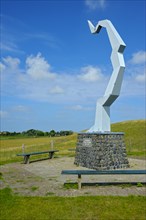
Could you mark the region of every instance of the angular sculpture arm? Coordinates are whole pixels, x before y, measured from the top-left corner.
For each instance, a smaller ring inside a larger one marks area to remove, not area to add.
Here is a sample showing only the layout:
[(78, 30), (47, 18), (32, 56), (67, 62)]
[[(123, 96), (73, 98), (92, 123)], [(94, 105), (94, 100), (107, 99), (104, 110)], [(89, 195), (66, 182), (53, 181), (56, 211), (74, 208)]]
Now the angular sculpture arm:
[(120, 93), (123, 77), (124, 70), (125, 68), (125, 64), (123, 54), (124, 50), (126, 46), (125, 44), (116, 30), (112, 24), (109, 20), (103, 20), (98, 22), (98, 23), (95, 28), (92, 23), (89, 20), (88, 22), (91, 32), (91, 33), (96, 34), (94, 33), (99, 33), (102, 27), (106, 28), (110, 43), (112, 48), (111, 59), (112, 64), (113, 68), (113, 71), (110, 79), (103, 97), (97, 100), (95, 123), (93, 127), (86, 132), (109, 132), (110, 130), (110, 107), (115, 100), (116, 100)]

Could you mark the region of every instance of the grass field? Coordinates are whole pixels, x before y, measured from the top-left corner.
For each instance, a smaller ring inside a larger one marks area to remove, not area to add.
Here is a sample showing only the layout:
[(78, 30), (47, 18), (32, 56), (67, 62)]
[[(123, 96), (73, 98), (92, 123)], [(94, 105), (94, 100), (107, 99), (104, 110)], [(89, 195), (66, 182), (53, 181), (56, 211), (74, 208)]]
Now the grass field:
[(118, 131), (125, 132), (125, 140), (127, 152), (129, 156), (144, 157), (142, 158), (146, 157), (146, 120), (134, 120), (132, 121), (128, 121), (112, 124), (111, 128), (113, 132), (114, 131)]
[(27, 219), (36, 220), (96, 220), (141, 220), (145, 220), (146, 214), (146, 206), (145, 208), (146, 197), (140, 196), (133, 196), (123, 197), (115, 196), (117, 197), (109, 196), (98, 196), (90, 197), (92, 196), (80, 197), (72, 197), (74, 198), (66, 197), (21, 197), (11, 194), (10, 188), (6, 188), (0, 191), (1, 195), (0, 205), (1, 207), (1, 219), (4, 220), (29, 220)]
[[(36, 220), (107, 220), (146, 220), (146, 197), (144, 196), (105, 196), (88, 196), (88, 195), (80, 197), (59, 197), (51, 195), (43, 197), (32, 197), (28, 196), (26, 197), (13, 194), (9, 188), (0, 190), (0, 219), (5, 220), (29, 220), (27, 219)], [(22, 152), (22, 144), (25, 144), (25, 152), (47, 150), (51, 149), (51, 140), (54, 144), (54, 149), (58, 149), (60, 151), (55, 155), (59, 157), (64, 156), (74, 156), (74, 151), (68, 151), (69, 148), (76, 148), (77, 136), (75, 132), (73, 135), (61, 137), (57, 137), (23, 138), (5, 139), (1, 138), (0, 143), (1, 144), (0, 151), (0, 163), (3, 164), (14, 162), (22, 161), (22, 157), (17, 157), (16, 154)], [(145, 145), (146, 141), (145, 137), (146, 127), (146, 121), (142, 120), (136, 121), (129, 121), (118, 123), (112, 125), (112, 131), (116, 131), (125, 132), (125, 139), (128, 155), (140, 158), (145, 156)], [(3, 180), (3, 176), (0, 172), (0, 179)]]
[[(0, 158), (0, 164), (4, 164), (13, 162), (22, 161), (22, 158), (16, 156), (17, 153), (21, 153), (22, 151), (22, 144), (26, 145), (25, 146), (25, 152), (43, 151), (52, 149), (51, 142), (52, 140), (54, 144), (53, 149), (57, 149), (60, 151), (59, 152), (55, 154), (61, 156), (66, 155), (70, 156), (74, 155), (73, 152), (69, 152), (68, 149), (71, 148), (75, 148), (76, 144), (76, 141), (77, 135), (75, 134), (72, 135), (60, 137), (42, 137), (34, 138), (8, 139), (4, 139), (0, 140), (1, 144), (0, 153), (1, 157)], [(33, 158), (39, 158), (42, 156), (35, 156)]]
[[(20, 138), (8, 139), (10, 138), (5, 139), (1, 138), (0, 143), (0, 164), (2, 164), (14, 162), (22, 160), (22, 158), (16, 156), (17, 153), (21, 153), (22, 151), (22, 144), (26, 145), (25, 146), (25, 150), (26, 152), (35, 151), (42, 151), (51, 149), (51, 141), (55, 142), (54, 143), (54, 149), (58, 149), (59, 151), (56, 155), (60, 156), (64, 155), (69, 156), (74, 156), (74, 152), (68, 151), (69, 148), (75, 148), (76, 146), (77, 138), (77, 134), (75, 133), (72, 135), (60, 137), (50, 137), (28, 138)], [(127, 121), (114, 124), (113, 123), (111, 127), (112, 131), (116, 131), (125, 132), (125, 139), (127, 152), (129, 156), (133, 156), (139, 158), (144, 158), (146, 155), (145, 144), (146, 146), (146, 138), (145, 134), (146, 130), (146, 121), (144, 120), (138, 120), (136, 121)], [(39, 157), (38, 155), (37, 158)]]

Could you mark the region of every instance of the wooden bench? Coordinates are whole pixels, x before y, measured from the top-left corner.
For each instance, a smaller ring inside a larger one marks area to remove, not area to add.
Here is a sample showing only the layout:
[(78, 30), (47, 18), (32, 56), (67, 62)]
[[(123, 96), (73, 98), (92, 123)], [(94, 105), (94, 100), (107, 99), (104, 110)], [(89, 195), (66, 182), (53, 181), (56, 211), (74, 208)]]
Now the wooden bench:
[(36, 152), (22, 153), (16, 155), (18, 156), (23, 156), (24, 158), (24, 164), (28, 164), (29, 162), (29, 160), (30, 156), (35, 155), (45, 154), (49, 154), (49, 159), (53, 159), (52, 158), (55, 152), (58, 152), (58, 150), (51, 150), (47, 151), (40, 152)]
[(81, 175), (133, 175), (131, 174), (135, 175), (146, 174), (146, 170), (105, 170), (101, 171), (97, 170), (62, 170), (61, 174), (66, 175), (78, 175), (78, 189), (81, 189)]

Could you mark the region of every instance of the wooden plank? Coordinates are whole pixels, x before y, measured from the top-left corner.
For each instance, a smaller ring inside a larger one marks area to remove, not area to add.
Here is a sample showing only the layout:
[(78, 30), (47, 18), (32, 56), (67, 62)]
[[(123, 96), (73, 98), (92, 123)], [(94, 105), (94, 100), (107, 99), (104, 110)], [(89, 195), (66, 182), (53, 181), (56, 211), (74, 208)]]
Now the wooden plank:
[(36, 155), (48, 153), (52, 153), (60, 151), (58, 150), (50, 150), (50, 151), (36, 152), (29, 152), (25, 153), (17, 154), (17, 156), (23, 156)]
[(81, 174), (78, 174), (78, 188), (80, 191), (81, 187)]
[(101, 171), (93, 170), (62, 170), (62, 173), (60, 174), (73, 175), (80, 175), (78, 174), (83, 175), (119, 175), (117, 174), (122, 175), (122, 174), (124, 175), (128, 175), (132, 174), (136, 175), (141, 174), (146, 174), (146, 170), (105, 170)]

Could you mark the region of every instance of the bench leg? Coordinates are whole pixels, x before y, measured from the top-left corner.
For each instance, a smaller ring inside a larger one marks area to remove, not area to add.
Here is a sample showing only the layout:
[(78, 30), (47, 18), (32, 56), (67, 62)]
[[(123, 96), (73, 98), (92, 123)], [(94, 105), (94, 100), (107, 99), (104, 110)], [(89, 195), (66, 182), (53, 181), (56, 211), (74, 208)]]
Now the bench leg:
[(80, 191), (81, 187), (81, 174), (78, 174), (78, 188)]
[(49, 152), (49, 159), (52, 159), (53, 157), (54, 152)]
[(24, 157), (24, 164), (29, 164), (29, 157), (31, 156), (27, 155), (25, 156)]

